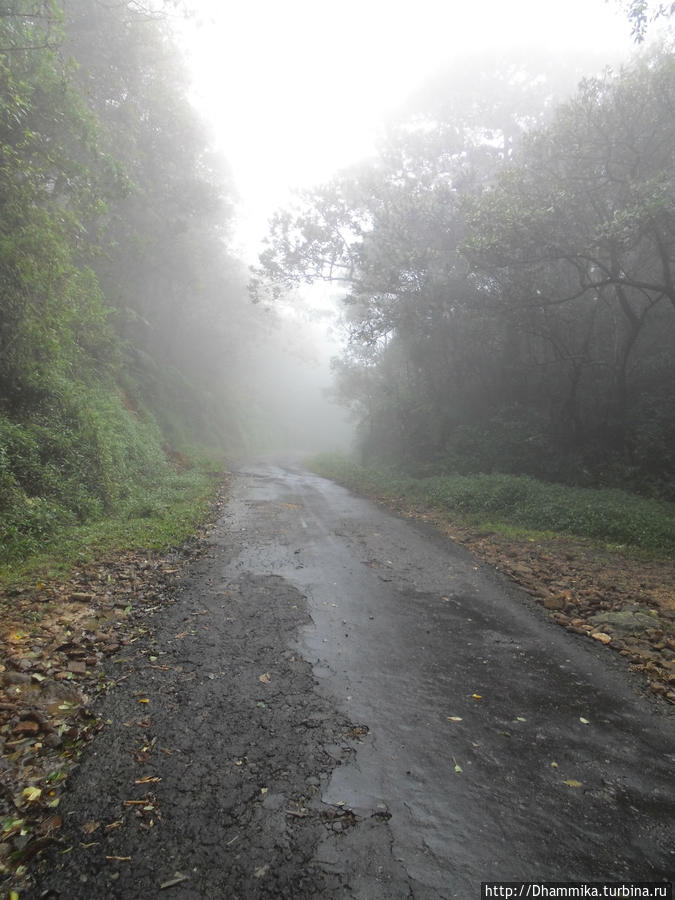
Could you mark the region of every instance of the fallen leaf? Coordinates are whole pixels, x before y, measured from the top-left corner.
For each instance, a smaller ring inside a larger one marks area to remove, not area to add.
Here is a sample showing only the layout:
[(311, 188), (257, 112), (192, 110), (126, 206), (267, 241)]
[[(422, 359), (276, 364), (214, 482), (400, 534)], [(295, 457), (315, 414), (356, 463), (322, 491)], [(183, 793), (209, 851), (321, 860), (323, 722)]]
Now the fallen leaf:
[(177, 885), (187, 880), (188, 880), (188, 876), (183, 875), (177, 871), (173, 878), (168, 880), (160, 885), (160, 891)]
[(141, 703), (146, 704), (150, 702), (148, 698), (142, 698), (137, 702)]
[(521, 722), (525, 722), (527, 718), (519, 716), (517, 718), (517, 721)]
[(568, 779), (563, 782), (563, 783), (570, 787), (572, 787), (577, 788), (582, 786), (582, 783), (575, 779)]
[(448, 721), (457, 722), (461, 722), (463, 718), (456, 716), (449, 716), (447, 717)]
[(554, 761), (550, 763), (551, 767), (558, 768), (558, 763)]
[(454, 770), (456, 774), (458, 774), (463, 772), (463, 771), (462, 767), (458, 764), (455, 758), (453, 756)]
[(482, 695), (475, 693), (471, 695), (474, 699), (478, 700), (482, 699)]
[(265, 673), (259, 677), (259, 681), (263, 683), (267, 684), (271, 682), (271, 679), (269, 673)]
[(22, 792), (22, 797), (29, 803), (34, 802), (39, 799), (42, 794), (42, 789), (32, 786), (25, 788)]
[(582, 717), (580, 717), (579, 720), (582, 724), (587, 725), (591, 724), (590, 723), (586, 718)]
[(601, 632), (593, 632), (591, 635), (592, 638), (606, 645), (612, 642), (612, 638), (609, 634)]
[(82, 832), (87, 835), (93, 834), (100, 826), (100, 821), (90, 821), (85, 823), (82, 827)]

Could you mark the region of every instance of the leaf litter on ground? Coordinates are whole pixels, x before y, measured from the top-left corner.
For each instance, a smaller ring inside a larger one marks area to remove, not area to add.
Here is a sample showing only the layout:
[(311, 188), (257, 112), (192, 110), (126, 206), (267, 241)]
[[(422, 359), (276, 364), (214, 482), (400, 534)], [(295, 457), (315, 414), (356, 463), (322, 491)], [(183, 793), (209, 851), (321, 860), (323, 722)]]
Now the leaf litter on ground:
[(106, 725), (92, 711), (93, 700), (127, 676), (111, 673), (111, 665), (121, 659), (124, 649), (147, 633), (147, 618), (173, 600), (172, 593), (186, 562), (203, 552), (203, 542), (198, 541), (163, 556), (142, 551), (121, 551), (84, 565), (65, 579), (51, 581), (44, 577), (30, 585), (19, 585), (0, 591), (0, 748), (5, 764), (3, 778), (6, 788), (0, 796), (0, 877), (23, 871), (28, 860), (47, 844), (57, 839), (61, 821), (54, 813), (68, 774), (88, 742)]

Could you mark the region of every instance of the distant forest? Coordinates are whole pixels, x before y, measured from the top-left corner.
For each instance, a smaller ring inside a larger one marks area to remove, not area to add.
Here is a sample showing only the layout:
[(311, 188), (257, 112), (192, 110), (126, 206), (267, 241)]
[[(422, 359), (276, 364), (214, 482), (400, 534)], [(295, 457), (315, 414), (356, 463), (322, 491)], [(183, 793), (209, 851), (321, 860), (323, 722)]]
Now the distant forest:
[(616, 486), (675, 499), (675, 59), (670, 45), (641, 50), (630, 64), (581, 81), (552, 58), (476, 60), (475, 70), (451, 69), (419, 93), (385, 135), (376, 158), (298, 196), (295, 206), (277, 214), (252, 287), (256, 296), (275, 296), (321, 279), (344, 289), (344, 324), (350, 338), (346, 355), (335, 364), (339, 394), (356, 411), (363, 457), (397, 464), (413, 474), (503, 472), (580, 485)]

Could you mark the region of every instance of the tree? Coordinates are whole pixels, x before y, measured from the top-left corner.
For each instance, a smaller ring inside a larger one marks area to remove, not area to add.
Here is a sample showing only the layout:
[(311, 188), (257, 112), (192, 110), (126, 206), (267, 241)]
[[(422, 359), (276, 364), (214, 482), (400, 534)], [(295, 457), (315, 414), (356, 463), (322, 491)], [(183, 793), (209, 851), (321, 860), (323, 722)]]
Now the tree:
[(545, 345), (549, 365), (565, 375), (565, 379), (554, 378), (558, 419), (576, 446), (597, 463), (615, 456), (635, 466), (642, 452), (637, 450), (645, 424), (634, 420), (650, 383), (669, 402), (653, 366), (660, 360), (662, 378), (668, 375), (667, 355), (674, 331), (675, 208), (673, 200), (675, 121), (675, 64), (670, 52), (645, 58), (618, 75), (585, 81), (575, 99), (560, 108), (551, 126), (531, 136), (515, 164), (500, 175), (497, 185), (480, 200), (472, 224), (473, 237), (468, 250), (475, 265), (493, 278), (495, 292), (508, 318)]
[(649, 26), (658, 20), (671, 17), (675, 12), (675, 3), (653, 3), (648, 0), (621, 0), (632, 27), (632, 33), (637, 44), (645, 40)]
[[(453, 71), (415, 98), (406, 116), (389, 130), (373, 164), (341, 174), (329, 184), (300, 196), (297, 209), (280, 212), (273, 222), (268, 248), (263, 254), (253, 287), (270, 286), (276, 294), (314, 280), (336, 281), (345, 288), (345, 325), (350, 339), (347, 359), (338, 367), (339, 391), (361, 410), (365, 443), (372, 452), (400, 457), (433, 459), (443, 455), (458, 423), (471, 423), (499, 403), (502, 391), (494, 360), (500, 356), (503, 342), (494, 329), (487, 309), (491, 299), (476, 276), (471, 274), (460, 248), (466, 238), (463, 198), (479, 193), (492, 181), (500, 164), (514, 154), (524, 129), (545, 117), (561, 80), (541, 69), (539, 79), (522, 59), (499, 60), (486, 73), (480, 65), (462, 70), (462, 90)], [(465, 84), (476, 87), (467, 94)]]

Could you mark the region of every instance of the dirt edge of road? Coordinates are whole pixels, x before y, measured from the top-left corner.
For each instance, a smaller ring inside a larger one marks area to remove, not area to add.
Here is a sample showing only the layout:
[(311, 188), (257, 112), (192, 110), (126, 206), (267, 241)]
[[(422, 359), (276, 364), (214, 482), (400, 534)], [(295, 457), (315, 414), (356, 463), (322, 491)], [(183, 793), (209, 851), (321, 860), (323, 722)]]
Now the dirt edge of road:
[(475, 529), (451, 521), (448, 516), (430, 509), (389, 500), (373, 495), (369, 499), (405, 517), (428, 523), (451, 540), (464, 546), (481, 562), (494, 568), (520, 586), (544, 609), (552, 620), (572, 633), (601, 643), (624, 658), (630, 671), (640, 676), (647, 694), (675, 705), (675, 566), (669, 561), (632, 557), (585, 539), (558, 536), (536, 539), (529, 537), (508, 537), (494, 531)]

